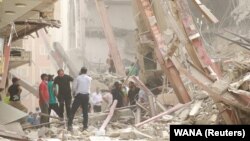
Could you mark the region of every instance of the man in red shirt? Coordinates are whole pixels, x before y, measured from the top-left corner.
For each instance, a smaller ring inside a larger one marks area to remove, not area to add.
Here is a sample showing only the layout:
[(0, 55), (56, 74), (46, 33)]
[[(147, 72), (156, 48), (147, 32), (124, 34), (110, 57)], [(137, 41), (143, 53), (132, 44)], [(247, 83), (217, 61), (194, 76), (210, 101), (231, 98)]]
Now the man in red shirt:
[[(48, 78), (47, 74), (42, 74), (41, 77), (42, 82), (40, 83), (39, 88), (39, 102), (40, 108), (42, 113), (47, 114), (48, 114), (49, 102), (49, 98), (48, 83), (47, 85)], [(45, 123), (49, 122), (49, 118), (44, 116), (41, 116), (40, 123)]]

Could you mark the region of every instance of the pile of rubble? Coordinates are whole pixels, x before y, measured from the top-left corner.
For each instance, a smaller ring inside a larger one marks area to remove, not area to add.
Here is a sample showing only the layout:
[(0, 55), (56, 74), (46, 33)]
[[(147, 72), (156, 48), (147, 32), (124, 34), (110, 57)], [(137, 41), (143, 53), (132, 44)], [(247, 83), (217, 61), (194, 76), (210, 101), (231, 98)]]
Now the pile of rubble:
[[(50, 128), (40, 125), (36, 126), (28, 125), (21, 125), (15, 122), (14, 128), (19, 127), (17, 131), (7, 127), (9, 126), (4, 123), (0, 123), (6, 127), (2, 127), (0, 131), (0, 136), (5, 138), (5, 140), (11, 139), (28, 140), (54, 141), (59, 140), (85, 140), (94, 141), (103, 140), (101, 141), (124, 140), (153, 141), (156, 140), (163, 141), (169, 140), (170, 125), (180, 125), (215, 124), (224, 123), (224, 120), (221, 116), (216, 103), (208, 93), (195, 85), (192, 85), (192, 88), (189, 88), (189, 93), (192, 98), (191, 102), (184, 104), (179, 103), (176, 96), (173, 91), (163, 92), (162, 94), (153, 96), (155, 111), (152, 111), (152, 103), (141, 103), (138, 101), (135, 105), (118, 108), (110, 108), (109, 111), (105, 111), (98, 113), (89, 113), (89, 126), (88, 130), (82, 130), (82, 119), (81, 112), (74, 118), (73, 132), (67, 131), (67, 121), (61, 121), (56, 117), (51, 116), (51, 120), (49, 124)], [(99, 87), (103, 89), (108, 89), (109, 85), (121, 78), (111, 75), (107, 75), (104, 77), (103, 75), (91, 74), (96, 81), (94, 83), (94, 87)], [(146, 90), (148, 96), (153, 95), (152, 93), (148, 92), (147, 88), (142, 86), (141, 82), (138, 80), (139, 85), (145, 92)], [(213, 84), (220, 88), (220, 81)], [(15, 119), (17, 120), (28, 115), (23, 115)], [(228, 88), (226, 84), (224, 89)], [(14, 119), (8, 122), (15, 121)], [(0, 108), (1, 110), (6, 108)]]
[[(36, 129), (29, 129), (25, 130), (26, 135), (31, 139), (36, 139), (41, 138), (41, 140), (87, 140), (94, 141), (103, 140), (107, 141), (116, 140), (138, 140), (138, 141), (169, 140), (170, 125), (177, 124), (214, 124), (218, 123), (218, 111), (212, 100), (208, 96), (205, 92), (199, 94), (195, 94), (195, 100), (191, 103), (187, 104), (181, 108), (176, 109), (176, 111), (170, 114), (164, 114), (155, 119), (145, 123), (142, 122), (135, 124), (135, 113), (133, 113), (134, 109), (130, 107), (126, 107), (122, 109), (115, 110), (114, 114), (111, 120), (103, 132), (99, 129), (109, 113), (90, 113), (89, 117), (90, 121), (90, 125), (88, 130), (82, 131), (81, 128), (81, 124), (82, 120), (81, 116), (76, 117), (73, 127), (73, 132), (67, 131), (66, 126), (51, 124), (51, 128), (46, 128), (44, 127)], [(148, 117), (147, 121), (155, 117)], [(167, 111), (172, 109), (174, 107), (170, 107)]]
[[(151, 116), (149, 104), (137, 103), (145, 106), (141, 110), (141, 114), (142, 116), (138, 123), (136, 120), (136, 114), (138, 106), (130, 106), (119, 108), (114, 109), (114, 113), (111, 119), (108, 123), (104, 130), (99, 130), (105, 120), (108, 116), (110, 112), (106, 111), (99, 113), (89, 113), (89, 126), (88, 130), (82, 131), (82, 117), (80, 113), (75, 117), (73, 128), (73, 132), (67, 131), (66, 121), (63, 122), (57, 119), (52, 117), (50, 123), (50, 128), (41, 126), (31, 126), (23, 125), (23, 129), (19, 129), (22, 131), (23, 135), (19, 137), (23, 139), (47, 141), (66, 140), (86, 140), (95, 141), (102, 140), (106, 141), (117, 140), (139, 140), (137, 141), (169, 140), (170, 125), (176, 124), (180, 125), (181, 124), (215, 124), (219, 122), (218, 111), (213, 101), (206, 92), (198, 89), (197, 89), (192, 93), (193, 101), (186, 104), (178, 104), (176, 96), (172, 93), (168, 94), (163, 94), (165, 99), (173, 99), (170, 101), (176, 101), (176, 103), (163, 103), (169, 106), (165, 106), (165, 111), (160, 108), (159, 107), (155, 116)], [(10, 135), (6, 138), (12, 139), (14, 137)], [(16, 133), (12, 131), (8, 131), (8, 132)]]

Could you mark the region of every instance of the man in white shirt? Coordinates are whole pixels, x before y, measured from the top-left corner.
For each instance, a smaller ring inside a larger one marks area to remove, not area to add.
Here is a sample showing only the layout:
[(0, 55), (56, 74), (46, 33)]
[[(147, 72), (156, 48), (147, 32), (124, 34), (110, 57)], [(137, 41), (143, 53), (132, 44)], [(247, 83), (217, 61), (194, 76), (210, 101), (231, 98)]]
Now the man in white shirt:
[(71, 113), (70, 117), (68, 121), (68, 130), (71, 131), (73, 130), (72, 125), (74, 117), (74, 116), (76, 112), (80, 105), (81, 107), (82, 105), (83, 117), (83, 130), (86, 130), (88, 127), (88, 110), (89, 98), (91, 83), (92, 78), (87, 75), (87, 68), (83, 67), (82, 67), (79, 75), (74, 82), (73, 89), (75, 94), (75, 98), (73, 104), (72, 103)]
[(94, 112), (101, 112), (102, 100), (103, 102), (102, 97), (102, 95), (99, 88), (97, 86), (96, 91), (97, 92), (93, 93), (93, 99), (92, 97), (94, 107), (92, 108), (94, 108)]

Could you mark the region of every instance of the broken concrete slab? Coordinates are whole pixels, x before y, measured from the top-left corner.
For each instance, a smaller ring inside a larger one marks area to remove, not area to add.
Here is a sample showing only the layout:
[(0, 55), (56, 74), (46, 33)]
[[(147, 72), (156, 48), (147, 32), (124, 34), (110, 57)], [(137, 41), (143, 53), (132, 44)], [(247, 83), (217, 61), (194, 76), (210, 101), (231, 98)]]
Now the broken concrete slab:
[[(90, 113), (89, 116), (89, 124), (92, 125), (99, 122), (104, 121), (108, 114), (106, 113)], [(79, 118), (79, 122), (82, 122), (82, 118)]]
[(207, 92), (202, 90), (203, 91), (199, 91), (199, 93), (194, 97), (196, 98), (194, 99), (201, 100), (208, 98), (209, 96)]
[(2, 102), (0, 102), (0, 113), (4, 113), (5, 114), (1, 114), (0, 119), (0, 124), (5, 125), (12, 122), (16, 121), (27, 116), (28, 114), (21, 111), (9, 105)]
[(174, 117), (171, 115), (166, 115), (162, 117), (161, 121), (167, 122), (172, 120)]
[(130, 109), (123, 109), (115, 111), (115, 115), (119, 117), (128, 116), (133, 116), (132, 110)]
[(209, 120), (212, 124), (216, 123), (218, 116), (215, 114), (213, 114), (209, 119)]
[(178, 99), (177, 98), (176, 94), (172, 93), (164, 94), (166, 93), (162, 94), (161, 94), (157, 96), (157, 100), (161, 103), (163, 103), (167, 105), (175, 105), (179, 103)]
[(132, 130), (131, 128), (126, 128), (128, 129), (121, 129), (120, 132), (120, 139), (124, 140), (135, 139), (136, 139), (136, 135)]
[(90, 141), (111, 141), (110, 137), (100, 136), (91, 136), (89, 137)]
[(34, 140), (38, 139), (38, 136), (37, 131), (33, 130), (34, 131), (31, 131), (25, 134), (32, 140)]
[(179, 113), (181, 114), (178, 115), (178, 118), (182, 121), (186, 120), (188, 117), (190, 110), (189, 108), (186, 108), (182, 110), (183, 111)]
[(116, 138), (120, 136), (120, 132), (116, 130), (117, 131), (115, 131), (110, 132), (106, 135), (113, 138)]
[(2, 130), (1, 128), (0, 133), (0, 137), (2, 137), (8, 139), (15, 140), (19, 140), (28, 141), (29, 139), (29, 138), (25, 136), (19, 135), (15, 132), (10, 131), (6, 130)]
[(6, 124), (5, 127), (7, 130), (15, 132), (19, 135), (20, 135), (24, 136), (25, 134), (20, 123), (18, 122), (14, 122), (12, 123)]
[(49, 130), (47, 129), (49, 128), (43, 127), (39, 129), (37, 133), (38, 135), (38, 137), (45, 137)]
[(198, 114), (199, 110), (200, 109), (203, 102), (203, 100), (199, 101), (195, 102), (195, 103), (192, 108), (189, 114), (189, 116), (196, 116)]

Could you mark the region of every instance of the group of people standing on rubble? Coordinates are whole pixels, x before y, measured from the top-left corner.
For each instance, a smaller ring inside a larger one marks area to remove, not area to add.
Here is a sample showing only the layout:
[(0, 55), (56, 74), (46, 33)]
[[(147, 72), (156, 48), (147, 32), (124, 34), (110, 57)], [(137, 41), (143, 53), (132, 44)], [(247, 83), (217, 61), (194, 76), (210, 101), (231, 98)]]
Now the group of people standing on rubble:
[[(52, 109), (63, 121), (64, 117), (64, 108), (66, 108), (67, 117), (68, 121), (68, 130), (73, 130), (72, 125), (75, 113), (76, 113), (77, 109), (81, 106), (83, 114), (83, 130), (88, 129), (88, 113), (91, 108), (96, 112), (100, 112), (105, 109), (102, 105), (103, 101), (107, 103), (106, 109), (110, 107), (115, 99), (117, 102), (117, 108), (129, 105), (135, 105), (137, 100), (141, 100), (143, 93), (135, 84), (132, 80), (128, 82), (128, 87), (124, 85), (124, 80), (116, 81), (109, 90), (101, 90), (97, 87), (95, 92), (91, 94), (90, 90), (92, 78), (87, 75), (87, 68), (82, 67), (78, 76), (74, 79), (70, 75), (64, 74), (64, 69), (60, 69), (57, 71), (57, 75), (54, 80), (54, 75), (46, 74), (45, 73), (41, 74), (41, 82), (39, 86), (39, 104), (41, 112), (46, 115), (50, 115)], [(10, 96), (10, 105), (11, 105), (27, 113), (27, 108), (22, 105), (20, 101), (20, 94), (22, 91), (18, 82), (20, 80), (15, 77), (11, 80), (13, 84), (9, 87), (8, 92)], [(40, 124), (49, 122), (49, 116), (40, 115)], [(73, 92), (71, 95), (71, 82), (73, 82)], [(74, 100), (72, 104), (72, 96), (73, 94)]]
[[(70, 76), (66, 74), (63, 73), (65, 72), (61, 69), (60, 68), (57, 72), (58, 76), (57, 75), (53, 81), (53, 75), (42, 74), (41, 76), (41, 80), (42, 80), (39, 87), (39, 102), (40, 108), (42, 113), (49, 114), (51, 110), (54, 110), (57, 115), (63, 120), (64, 118), (64, 108), (65, 106), (67, 115), (68, 123), (68, 130), (72, 130), (72, 124), (74, 117), (75, 114), (78, 108), (81, 106), (83, 113), (83, 128), (84, 130), (88, 128), (88, 115), (89, 99), (91, 82), (92, 78), (91, 77), (87, 75), (87, 68), (83, 67), (82, 66), (79, 76), (76, 77), (75, 80)], [(41, 123), (44, 123), (49, 122), (49, 118), (46, 116), (42, 116), (41, 119)], [(74, 100), (71, 107), (72, 98), (70, 82), (74, 82), (73, 87), (73, 92)], [(58, 107), (57, 101), (58, 99), (59, 105)]]

